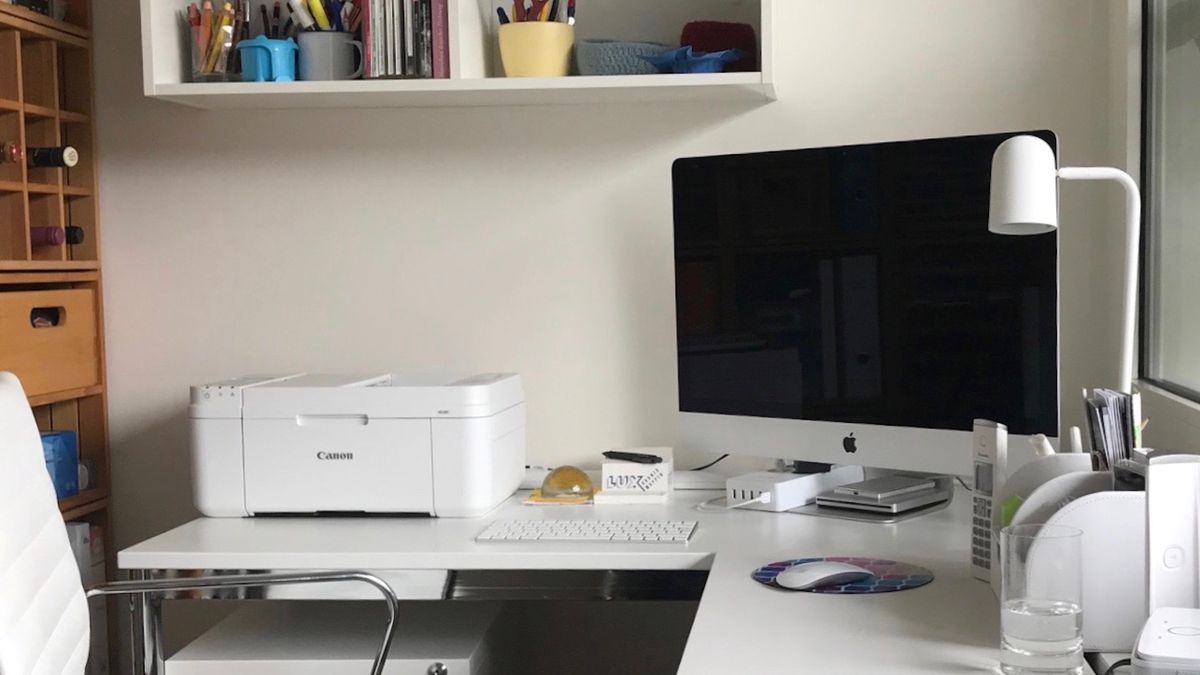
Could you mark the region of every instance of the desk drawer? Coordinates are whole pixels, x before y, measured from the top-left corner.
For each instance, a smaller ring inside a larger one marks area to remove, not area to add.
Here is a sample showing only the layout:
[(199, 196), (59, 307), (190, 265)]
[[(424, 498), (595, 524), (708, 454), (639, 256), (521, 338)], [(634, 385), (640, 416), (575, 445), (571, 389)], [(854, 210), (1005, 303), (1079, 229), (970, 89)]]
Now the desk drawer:
[[(90, 288), (53, 290), (0, 292), (0, 369), (14, 372), (21, 381), (28, 397), (99, 384), (100, 379), (98, 360), (98, 338), (95, 291)], [(35, 327), (35, 316), (52, 324), (44, 327)]]

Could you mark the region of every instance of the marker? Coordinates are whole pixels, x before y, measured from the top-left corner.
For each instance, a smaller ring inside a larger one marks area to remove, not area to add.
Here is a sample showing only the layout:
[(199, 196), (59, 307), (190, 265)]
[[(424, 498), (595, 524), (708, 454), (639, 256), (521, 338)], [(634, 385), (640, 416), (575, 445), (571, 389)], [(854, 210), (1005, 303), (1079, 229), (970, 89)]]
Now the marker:
[(329, 30), (332, 26), (327, 16), (320, 0), (308, 0), (308, 4), (317, 26), (322, 30)]
[(510, 20), (508, 16), (503, 7), (497, 7), (497, 13), (499, 21), (501, 25), (509, 24)]
[(552, 21), (557, 22), (558, 20), (560, 4), (560, 0), (553, 0), (550, 10), (549, 15), (549, 20)]
[(303, 0), (288, 0), (290, 7), (294, 10), (295, 16), (302, 29), (307, 30), (311, 29), (316, 23), (314, 18), (305, 5)]

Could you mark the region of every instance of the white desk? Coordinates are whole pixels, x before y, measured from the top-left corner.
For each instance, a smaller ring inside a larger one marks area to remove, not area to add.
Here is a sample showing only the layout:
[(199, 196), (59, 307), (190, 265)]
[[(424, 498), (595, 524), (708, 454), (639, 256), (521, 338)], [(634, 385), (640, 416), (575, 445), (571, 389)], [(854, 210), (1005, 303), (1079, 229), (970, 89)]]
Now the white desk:
[[(118, 565), (125, 570), (199, 569), (534, 570), (675, 570), (708, 569), (710, 573), (679, 670), (684, 675), (793, 672), (902, 674), (997, 672), (998, 605), (988, 585), (971, 578), (968, 560), (969, 494), (960, 488), (950, 508), (891, 526), (805, 516), (739, 510), (715, 513), (696, 512), (692, 506), (713, 492), (679, 492), (668, 506), (523, 507), (520, 494), (483, 519), (198, 519), (118, 553)], [(931, 585), (915, 590), (870, 596), (832, 596), (778, 591), (761, 586), (749, 576), (760, 565), (774, 561), (818, 555), (850, 555), (897, 559), (931, 568), (937, 577)], [(474, 536), (496, 518), (570, 518), (691, 519), (701, 523), (688, 546), (507, 543), (475, 544)]]

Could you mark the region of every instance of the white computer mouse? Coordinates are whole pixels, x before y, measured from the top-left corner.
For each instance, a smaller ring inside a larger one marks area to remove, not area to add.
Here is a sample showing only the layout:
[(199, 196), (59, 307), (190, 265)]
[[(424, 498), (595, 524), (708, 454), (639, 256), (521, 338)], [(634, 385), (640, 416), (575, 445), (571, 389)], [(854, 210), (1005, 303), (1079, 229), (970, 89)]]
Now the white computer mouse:
[(778, 574), (774, 582), (781, 587), (793, 590), (807, 590), (824, 586), (840, 585), (862, 580), (873, 576), (873, 572), (858, 566), (838, 561), (816, 561), (792, 566)]

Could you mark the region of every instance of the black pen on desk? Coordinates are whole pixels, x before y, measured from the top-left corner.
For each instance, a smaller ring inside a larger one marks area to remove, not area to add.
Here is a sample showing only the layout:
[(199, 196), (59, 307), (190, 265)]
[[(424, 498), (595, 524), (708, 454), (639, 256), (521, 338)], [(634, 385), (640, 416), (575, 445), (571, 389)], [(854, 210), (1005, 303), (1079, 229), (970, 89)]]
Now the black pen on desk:
[(499, 21), (501, 25), (509, 24), (510, 20), (508, 16), (503, 7), (497, 7), (497, 13)]

